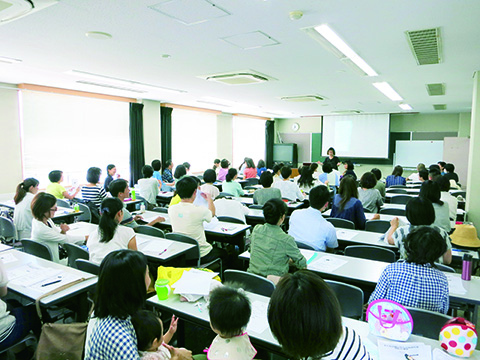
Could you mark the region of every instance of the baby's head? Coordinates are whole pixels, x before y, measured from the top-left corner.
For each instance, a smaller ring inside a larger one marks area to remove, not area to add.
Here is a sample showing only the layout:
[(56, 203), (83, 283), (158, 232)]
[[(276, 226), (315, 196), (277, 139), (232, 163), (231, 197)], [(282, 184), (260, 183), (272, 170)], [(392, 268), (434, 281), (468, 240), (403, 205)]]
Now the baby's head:
[(139, 351), (156, 351), (163, 342), (163, 325), (161, 320), (151, 311), (144, 310), (140, 310), (133, 316), (131, 320), (135, 330), (137, 338), (138, 348)]
[(251, 307), (250, 302), (244, 291), (228, 285), (224, 286), (220, 286), (214, 289), (210, 294), (209, 313), (210, 319), (210, 323), (212, 330), (223, 338), (229, 338), (240, 335), (246, 327), (249, 321), (251, 314)]

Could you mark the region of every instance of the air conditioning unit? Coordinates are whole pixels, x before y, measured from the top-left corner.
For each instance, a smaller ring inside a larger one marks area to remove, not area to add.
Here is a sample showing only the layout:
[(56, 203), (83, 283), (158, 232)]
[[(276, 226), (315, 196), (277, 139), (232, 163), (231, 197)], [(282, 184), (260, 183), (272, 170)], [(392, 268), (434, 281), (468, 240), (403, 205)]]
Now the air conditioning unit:
[(60, 0), (0, 0), (0, 25), (15, 20), (33, 13), (55, 4)]

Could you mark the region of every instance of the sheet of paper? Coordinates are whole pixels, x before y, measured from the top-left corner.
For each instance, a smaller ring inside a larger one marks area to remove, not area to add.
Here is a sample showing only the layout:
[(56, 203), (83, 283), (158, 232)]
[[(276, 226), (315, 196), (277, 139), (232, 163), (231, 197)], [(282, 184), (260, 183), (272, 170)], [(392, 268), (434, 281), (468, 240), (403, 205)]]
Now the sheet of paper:
[(249, 323), (248, 322), (247, 328), (248, 332), (263, 333), (268, 327), (268, 321), (266, 316), (268, 307), (268, 303), (263, 302), (259, 301), (255, 301), (251, 304), (252, 306), (252, 311)]
[(7, 270), (8, 278), (10, 279), (10, 283), (27, 287), (31, 287), (36, 284), (46, 282), (57, 277), (62, 274), (62, 269), (35, 267), (31, 265), (25, 265), (14, 269)]
[(77, 280), (81, 278), (81, 276), (75, 274), (63, 272), (61, 273), (63, 274), (54, 276), (41, 282), (31, 286), (31, 289), (43, 294), (51, 291), (66, 284), (70, 283)]
[(212, 230), (218, 226), (219, 222), (218, 218), (214, 217), (214, 218), (209, 222), (204, 221), (203, 223), (205, 231), (206, 230)]
[(172, 285), (175, 294), (187, 294), (204, 295), (208, 295), (210, 291), (210, 285), (212, 278), (219, 274), (215, 273), (193, 269), (189, 271), (184, 271), (182, 276), (177, 282)]
[(451, 274), (445, 273), (447, 277), (449, 288), (449, 293), (456, 294), (466, 294), (467, 292), (463, 285), (461, 277), (455, 276)]
[(378, 340), (378, 346), (379, 360), (432, 360), (432, 355), (431, 346), (427, 345), (423, 343), (412, 343), (390, 342)]
[(343, 229), (339, 229), (335, 232), (337, 233), (337, 237), (338, 239), (347, 240), (352, 240), (358, 233), (355, 231)]
[(437, 348), (433, 350), (433, 360), (458, 360), (459, 358), (460, 357), (455, 357), (450, 355), (441, 349)]
[(311, 262), (308, 268), (324, 272), (332, 272), (336, 270), (348, 262), (348, 261), (340, 259), (339, 257), (335, 257), (327, 255), (316, 259), (316, 260)]
[(0, 259), (2, 260), (3, 264), (7, 264), (13, 262), (18, 261), (18, 260), (14, 255), (12, 252), (7, 252), (5, 253), (0, 253)]
[(146, 253), (159, 255), (165, 253), (168, 249), (173, 243), (173, 241), (167, 240), (163, 240), (157, 241), (153, 240), (149, 240), (140, 244), (139, 243), (139, 248), (142, 252)]

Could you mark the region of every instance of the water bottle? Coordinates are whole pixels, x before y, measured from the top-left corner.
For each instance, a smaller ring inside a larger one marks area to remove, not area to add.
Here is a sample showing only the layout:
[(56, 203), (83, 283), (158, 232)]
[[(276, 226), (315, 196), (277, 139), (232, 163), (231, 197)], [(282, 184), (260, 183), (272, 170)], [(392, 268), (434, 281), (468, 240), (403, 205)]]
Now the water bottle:
[(131, 192), (131, 198), (132, 200), (136, 200), (136, 194), (134, 189), (132, 189)]
[(145, 213), (146, 209), (145, 204), (142, 202), (140, 206), (140, 211), (141, 213)]
[(74, 210), (75, 212), (79, 212), (80, 210), (80, 208), (77, 202), (74, 206)]
[(462, 275), (461, 276), (462, 280), (470, 281), (471, 280), (472, 268), (472, 259), (473, 259), (472, 255), (468, 254), (464, 254), (463, 259), (462, 271)]

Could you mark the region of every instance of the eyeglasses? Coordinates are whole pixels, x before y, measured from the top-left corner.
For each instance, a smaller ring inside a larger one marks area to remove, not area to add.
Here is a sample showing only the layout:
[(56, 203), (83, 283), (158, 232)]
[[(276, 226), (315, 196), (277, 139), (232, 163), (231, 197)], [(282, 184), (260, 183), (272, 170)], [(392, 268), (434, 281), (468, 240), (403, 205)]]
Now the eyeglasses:
[(50, 212), (55, 212), (59, 209), (56, 207), (52, 208), (51, 207)]

